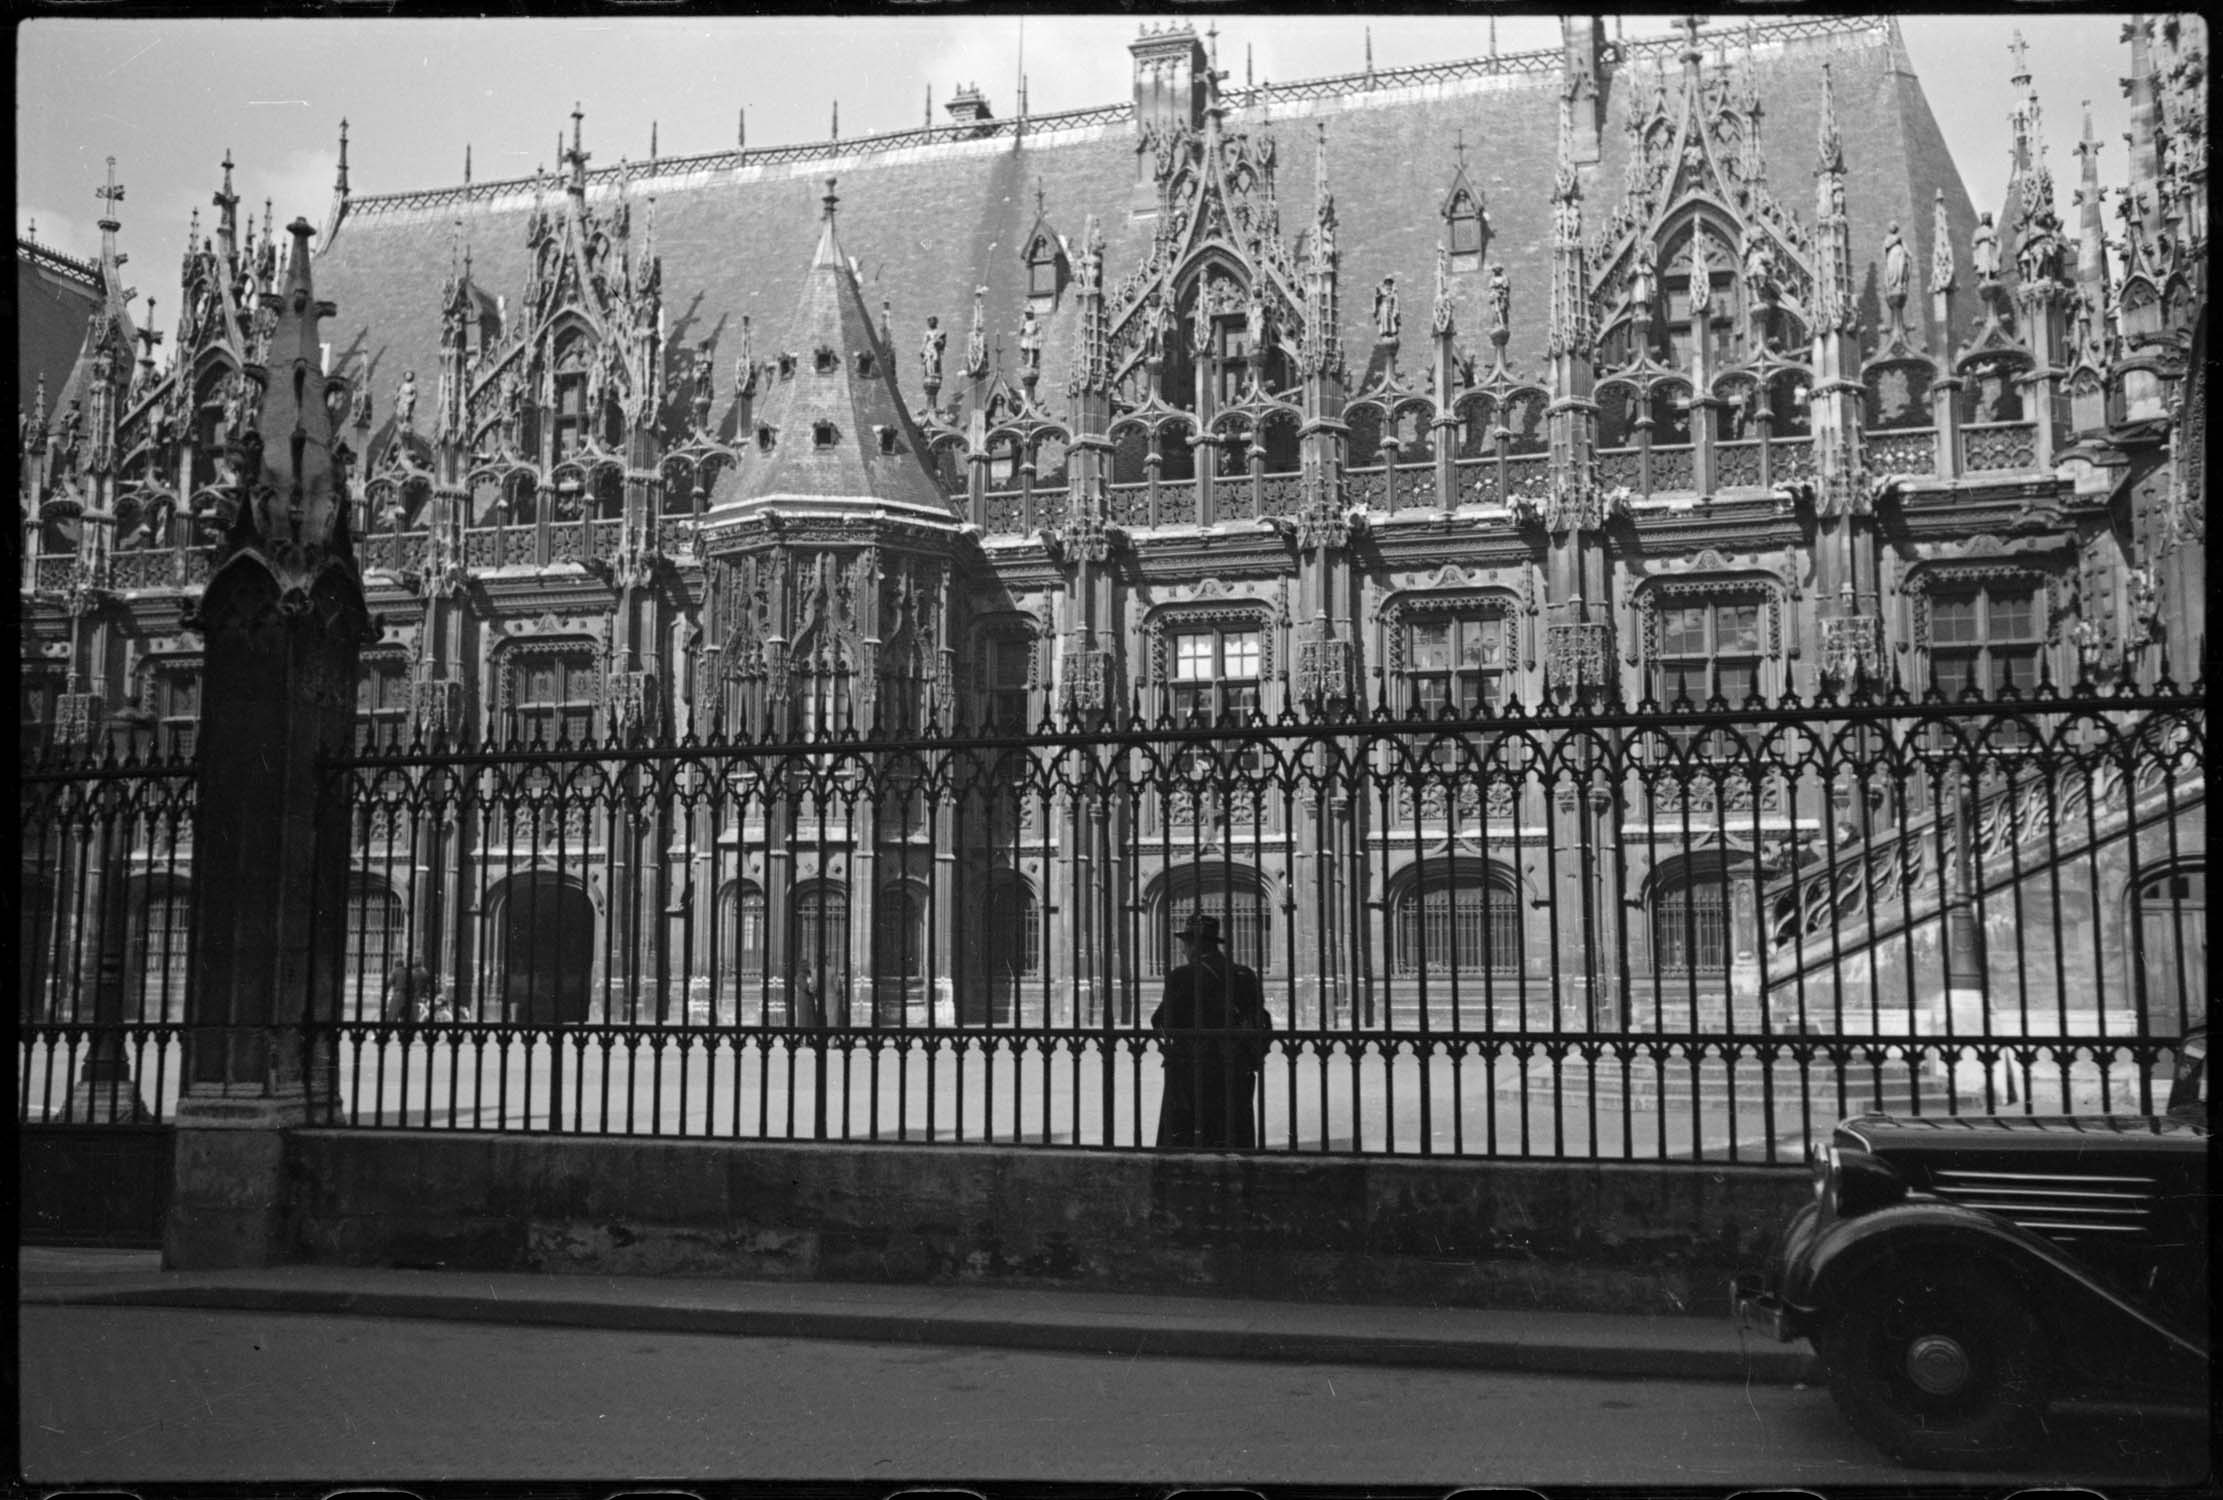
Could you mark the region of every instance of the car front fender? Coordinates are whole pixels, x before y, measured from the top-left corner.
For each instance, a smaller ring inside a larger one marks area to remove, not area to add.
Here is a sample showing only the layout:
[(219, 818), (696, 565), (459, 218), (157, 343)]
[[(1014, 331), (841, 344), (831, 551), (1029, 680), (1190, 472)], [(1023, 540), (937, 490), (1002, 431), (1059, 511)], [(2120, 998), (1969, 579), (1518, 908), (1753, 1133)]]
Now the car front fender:
[(1989, 1215), (1934, 1200), (1915, 1200), (1824, 1224), (1782, 1272), (1782, 1300), (1801, 1311), (1801, 1323), (1810, 1331), (1826, 1326), (1846, 1298), (1873, 1275), (1909, 1274), (1923, 1267), (1982, 1263), (2017, 1284), (2054, 1337), (2058, 1357), (2068, 1367), (2098, 1380), (2178, 1387), (2207, 1382), (2209, 1351), (2120, 1295), (2048, 1240)]

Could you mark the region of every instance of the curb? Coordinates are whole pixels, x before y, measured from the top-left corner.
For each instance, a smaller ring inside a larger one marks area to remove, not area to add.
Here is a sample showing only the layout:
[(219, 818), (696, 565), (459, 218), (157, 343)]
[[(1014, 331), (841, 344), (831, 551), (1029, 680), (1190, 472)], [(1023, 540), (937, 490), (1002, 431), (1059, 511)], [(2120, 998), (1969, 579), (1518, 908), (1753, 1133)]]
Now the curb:
[(947, 1344), (1095, 1354), (1480, 1369), (1629, 1378), (1711, 1379), (1781, 1385), (1817, 1381), (1813, 1357), (1801, 1346), (1746, 1340), (1732, 1347), (1709, 1324), (1706, 1338), (1629, 1340), (1612, 1317), (1578, 1337), (1454, 1332), (1431, 1336), (1331, 1328), (1228, 1326), (1207, 1317), (1106, 1318), (1083, 1313), (1001, 1317), (980, 1312), (852, 1311), (498, 1296), (473, 1293), (222, 1285), (99, 1287), (24, 1288), (18, 1299), (24, 1305), (193, 1309), (420, 1319), (504, 1325), (704, 1334), (743, 1337)]

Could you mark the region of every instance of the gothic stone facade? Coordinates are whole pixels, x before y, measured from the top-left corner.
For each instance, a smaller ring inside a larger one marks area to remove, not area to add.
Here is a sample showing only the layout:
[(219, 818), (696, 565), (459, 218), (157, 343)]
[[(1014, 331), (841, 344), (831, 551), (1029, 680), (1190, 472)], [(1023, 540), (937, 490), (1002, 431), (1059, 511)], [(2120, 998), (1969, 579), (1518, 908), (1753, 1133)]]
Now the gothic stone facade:
[[(1559, 51), (1235, 90), (1193, 31), (1139, 37), (1131, 104), (1005, 120), (969, 91), (924, 129), (892, 136), (593, 167), (577, 111), (556, 174), (384, 196), (353, 195), (343, 166), (317, 252), (332, 372), (348, 381), (357, 545), (385, 637), (363, 657), (364, 736), (721, 733), (1087, 722), (1351, 705), (1394, 708), (1807, 694), (1862, 674), (1919, 688), (2190, 677), (2203, 635), (2199, 373), (2205, 313), (2204, 24), (2166, 15), (2124, 28), (2138, 128), (2107, 189), (2088, 123), (2070, 224), (2037, 141), (2034, 82), (1999, 142), (2015, 167), (2006, 200), (1978, 217), (1889, 20), (1826, 18), (1622, 41), (1570, 19)], [(211, 233), (187, 249), (163, 366), (118, 291), (113, 216), (99, 266), (76, 268), (19, 242), (19, 277), (79, 298), (89, 328), (67, 373), (21, 424), (26, 730), (78, 742), (120, 723), (188, 747), (200, 704), (191, 606), (228, 506), (248, 365), (270, 337), (274, 236), (241, 215), (226, 160)], [(1086, 839), (1036, 827), (1004, 854), (921, 860), (929, 890), (875, 876), (935, 842), (900, 817), (813, 864), (758, 829), (715, 853), (687, 967), (760, 966), (781, 998), (805, 947), (870, 974), (887, 942), (940, 956), (930, 989), (955, 1011), (1086, 1019), (1098, 998), (1025, 981), (1039, 951), (1072, 951)], [(607, 993), (612, 880), (681, 881), (668, 827), (604, 872), (363, 869), (353, 921), (366, 970), (411, 947), (456, 983), (504, 942), (561, 941), (580, 1010)], [(1157, 973), (1167, 913), (1213, 889), (1247, 955), (1325, 1015), (1332, 976), (1273, 974), (1299, 877), (1326, 838), (1364, 879), (1386, 973), (1432, 899), (1412, 837), (1272, 824), (1237, 840), (1156, 829), (1116, 875), (1148, 914), (1131, 966)], [(1622, 829), (1633, 963), (1711, 997), (1762, 942), (1765, 851), (1736, 836), (1658, 864)], [(1573, 896), (1533, 838), (1453, 851), (1460, 889), (1496, 893), (1461, 960), (1516, 974), (1549, 969), (1542, 911)], [(1761, 822), (1795, 832), (1830, 810), (1785, 805)]]

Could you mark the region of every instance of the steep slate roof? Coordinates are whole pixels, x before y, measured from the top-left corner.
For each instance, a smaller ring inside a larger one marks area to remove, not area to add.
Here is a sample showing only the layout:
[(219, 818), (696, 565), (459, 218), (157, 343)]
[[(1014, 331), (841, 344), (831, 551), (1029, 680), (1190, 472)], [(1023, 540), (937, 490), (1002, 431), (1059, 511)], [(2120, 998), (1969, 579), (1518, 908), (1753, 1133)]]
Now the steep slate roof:
[(72, 372), (84, 344), (89, 317), (104, 304), (98, 269), (19, 236), (17, 240), (16, 293), (19, 363), (19, 401), (27, 414), (31, 408), (40, 376), (44, 375), (50, 411), (55, 411), (65, 382)]
[[(776, 365), (763, 376), (771, 385), (756, 401), (755, 424), (773, 435), (771, 451), (721, 473), (710, 502), (713, 511), (759, 503), (871, 502), (877, 506), (918, 512), (953, 523), (960, 518), (921, 459), (925, 444), (895, 388), (891, 356), (881, 345), (835, 231), (834, 180), (828, 178), (819, 243), (807, 272), (784, 346), (796, 354), (786, 374)], [(882, 451), (882, 429), (897, 439), (891, 451)], [(831, 428), (831, 441), (821, 444), (816, 433), (823, 427)], [(737, 441), (755, 442), (754, 434), (738, 434)]]
[[(1139, 167), (1131, 108), (1119, 106), (994, 126), (992, 135), (942, 127), (863, 140), (674, 159), (628, 168), (633, 197), (654, 197), (671, 348), (713, 340), (713, 357), (727, 367), (744, 314), (762, 334), (796, 303), (810, 263), (807, 231), (817, 179), (838, 168), (844, 193), (843, 239), (858, 262), (865, 300), (889, 299), (905, 405), (921, 403), (915, 338), (931, 313), (961, 342), (975, 286), (985, 286), (988, 336), (1010, 366), (1026, 295), (1025, 237), (1035, 221), (1034, 183), (1042, 181), (1050, 221), (1075, 227), (1092, 211), (1104, 221), (1106, 282), (1113, 285), (1144, 258), (1155, 225), (1130, 211)], [(1412, 326), (1431, 296), (1441, 205), (1457, 166), (1453, 140), (1464, 133), (1469, 181), (1483, 198), (1489, 236), (1483, 264), (1504, 264), (1513, 289), (1511, 365), (1525, 377), (1542, 374), (1560, 74), (1555, 53), (1518, 55), (1264, 88), (1232, 96), (1228, 130), (1273, 133), (1281, 146), (1278, 188), (1285, 232), (1310, 223), (1314, 209), (1309, 160), (1314, 121), (1326, 122), (1329, 184), (1338, 204), (1345, 352), (1360, 367), (1372, 342), (1369, 289), (1385, 274), (1397, 277)], [(1856, 279), (1868, 328), (1880, 326), (1880, 245), (1895, 219), (1926, 270), (1936, 187), (1943, 186), (1959, 261), (1975, 215), (1890, 20), (1803, 20), (1755, 29), (1749, 64), (1743, 31), (1707, 36), (1742, 79), (1748, 65), (1764, 103), (1769, 174), (1777, 198), (1811, 224), (1822, 62), (1831, 63), (1847, 166)], [(319, 259), (320, 282), (339, 305), (332, 343), (396, 369), (433, 365), (449, 224), (461, 215), (483, 286), (522, 288), (530, 181), (356, 198), (345, 229)], [(1665, 58), (1671, 99), (1681, 87), (1674, 40), (1631, 39), (1632, 63), (1605, 70), (1601, 162), (1583, 172), (1585, 231), (1595, 234), (1621, 196), (1628, 114), (1649, 104), (1653, 58)], [(1069, 293), (1043, 319), (1042, 390), (1062, 391), (1075, 357), (1078, 312)], [(1454, 305), (1465, 352), (1487, 356), (1486, 270), (1455, 276)], [(614, 195), (618, 172), (591, 173), (589, 195)], [(1929, 299), (1919, 296), (1907, 309), (1926, 328)]]

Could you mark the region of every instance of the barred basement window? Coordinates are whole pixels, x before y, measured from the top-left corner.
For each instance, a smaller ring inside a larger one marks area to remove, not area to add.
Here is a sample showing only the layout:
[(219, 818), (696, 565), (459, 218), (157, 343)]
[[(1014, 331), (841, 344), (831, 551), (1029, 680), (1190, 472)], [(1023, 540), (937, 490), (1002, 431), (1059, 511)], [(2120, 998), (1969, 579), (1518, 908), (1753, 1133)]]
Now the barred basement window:
[(1395, 969), (1402, 974), (1494, 971), (1517, 974), (1521, 965), (1521, 913), (1517, 889), (1503, 872), (1463, 862), (1449, 872), (1438, 870), (1407, 889), (1398, 900), (1395, 933)]
[(1717, 973), (1726, 970), (1730, 950), (1727, 878), (1718, 871), (1692, 875), (1662, 888), (1652, 900), (1652, 930), (1656, 973)]

